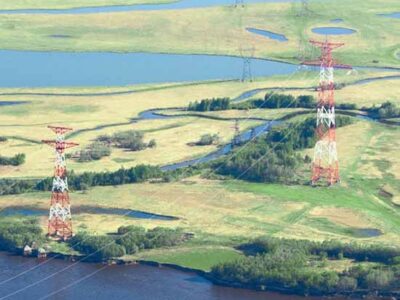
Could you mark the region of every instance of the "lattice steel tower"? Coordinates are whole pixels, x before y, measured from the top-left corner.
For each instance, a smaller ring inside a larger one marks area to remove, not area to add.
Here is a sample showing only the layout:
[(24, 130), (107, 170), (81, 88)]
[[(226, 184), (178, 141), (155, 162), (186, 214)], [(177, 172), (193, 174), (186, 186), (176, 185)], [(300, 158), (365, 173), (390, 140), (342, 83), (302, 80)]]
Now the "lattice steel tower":
[(321, 56), (318, 60), (303, 62), (307, 65), (320, 66), (320, 80), (318, 90), (318, 94), (316, 130), (318, 140), (315, 146), (314, 153), (314, 157), (312, 165), (312, 184), (316, 184), (320, 179), (325, 179), (330, 186), (340, 181), (336, 137), (335, 101), (334, 96), (335, 85), (334, 80), (334, 67), (340, 68), (351, 69), (349, 65), (337, 64), (332, 57), (332, 51), (344, 45), (343, 43), (333, 43), (326, 41), (322, 42), (311, 40), (310, 43), (321, 49)]
[(52, 146), (55, 150), (55, 165), (53, 182), (48, 224), (48, 235), (55, 238), (59, 238), (65, 240), (69, 238), (73, 235), (72, 226), (71, 208), (68, 187), (67, 172), (65, 154), (65, 149), (77, 146), (78, 144), (71, 142), (65, 142), (65, 133), (71, 131), (71, 128), (50, 126), (48, 127), (56, 133), (56, 140), (43, 140), (42, 142)]
[(251, 64), (254, 57), (255, 52), (255, 48), (254, 46), (252, 47), (245, 48), (241, 47), (240, 46), (239, 51), (243, 61), (243, 67), (241, 81), (243, 82), (248, 81), (252, 82), (253, 80), (252, 69)]
[(244, 1), (245, 0), (234, 0), (234, 7), (240, 6), (244, 7), (245, 6)]

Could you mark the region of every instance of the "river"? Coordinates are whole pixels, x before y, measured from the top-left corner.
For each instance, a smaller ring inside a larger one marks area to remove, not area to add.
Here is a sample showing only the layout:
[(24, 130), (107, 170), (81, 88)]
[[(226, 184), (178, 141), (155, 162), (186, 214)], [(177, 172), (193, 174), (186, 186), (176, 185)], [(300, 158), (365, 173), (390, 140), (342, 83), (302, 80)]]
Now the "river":
[[(161, 4), (153, 4), (131, 5), (113, 5), (109, 6), (87, 7), (83, 7), (64, 9), (28, 9), (6, 10), (0, 10), (0, 14), (83, 14), (106, 13), (114, 12), (135, 11), (143, 11), (166, 10), (186, 9), (216, 6), (231, 6), (234, 4), (234, 0), (181, 0), (176, 2)], [(243, 2), (247, 4), (252, 3), (283, 2), (287, 2), (300, 1), (298, 0), (243, 0)]]
[[(160, 268), (140, 265), (130, 265), (104, 266), (99, 264), (79, 263), (74, 264), (61, 260), (55, 259), (47, 260), (39, 266), (40, 262), (35, 259), (8, 255), (0, 252), (0, 299), (22, 300), (29, 299), (58, 299), (67, 300), (86, 299), (107, 300), (112, 299), (147, 300), (152, 299), (175, 300), (226, 300), (293, 300), (308, 299), (303, 297), (282, 295), (274, 293), (254, 291), (217, 286), (197, 274), (183, 272), (164, 267)], [(18, 277), (19, 273), (36, 268)], [(64, 291), (56, 292), (64, 287)], [(312, 297), (315, 300), (321, 299)]]
[[(123, 53), (89, 52), (78, 53), (72, 52), (45, 52), (0, 50), (0, 87), (72, 87), (105, 86), (121, 86), (135, 84), (199, 81), (225, 79), (238, 79), (242, 77), (243, 61), (240, 57), (208, 55), (188, 55), (144, 53)], [(296, 65), (261, 59), (252, 59), (252, 73), (254, 77), (291, 74), (297, 70)]]

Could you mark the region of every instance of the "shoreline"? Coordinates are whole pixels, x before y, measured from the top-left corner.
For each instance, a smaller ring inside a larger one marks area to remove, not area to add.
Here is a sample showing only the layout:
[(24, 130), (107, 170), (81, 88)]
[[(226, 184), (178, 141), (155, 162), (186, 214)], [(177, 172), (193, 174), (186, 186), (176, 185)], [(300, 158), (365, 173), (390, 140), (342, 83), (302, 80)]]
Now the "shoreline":
[[(193, 273), (209, 281), (214, 285), (232, 288), (263, 292), (274, 292), (283, 295), (294, 295), (302, 297), (322, 297), (326, 298), (345, 297), (351, 299), (363, 299), (370, 296), (383, 299), (389, 299), (393, 300), (400, 299), (400, 291), (383, 292), (379, 293), (375, 291), (359, 290), (344, 292), (340, 292), (322, 293), (314, 291), (305, 294), (301, 290), (293, 288), (270, 285), (258, 285), (244, 284), (237, 282), (226, 281), (213, 277), (210, 272), (202, 270), (169, 263), (162, 263), (150, 260), (136, 260), (120, 258), (113, 258), (106, 261), (99, 262), (86, 260), (87, 255), (80, 255), (66, 254), (55, 252), (49, 252), (43, 261), (47, 261), (49, 259), (62, 259), (71, 263), (90, 263), (95, 264), (127, 266), (132, 265), (141, 265), (158, 268), (167, 268), (186, 273)], [(2, 251), (1, 252), (16, 256), (21, 256), (32, 259), (38, 259), (33, 255), (26, 256), (22, 254), (23, 249), (18, 249), (18, 252)]]

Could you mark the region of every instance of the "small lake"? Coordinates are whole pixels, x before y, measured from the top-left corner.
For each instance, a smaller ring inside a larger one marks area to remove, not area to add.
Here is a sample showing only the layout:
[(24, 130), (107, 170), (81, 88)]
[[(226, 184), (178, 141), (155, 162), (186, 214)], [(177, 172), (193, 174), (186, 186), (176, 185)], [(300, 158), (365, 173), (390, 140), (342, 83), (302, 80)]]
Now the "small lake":
[[(90, 52), (77, 53), (71, 52), (45, 52), (0, 50), (0, 87), (73, 87), (106, 86), (122, 86), (134, 84), (199, 81), (225, 79), (238, 79), (242, 76), (243, 61), (241, 57), (202, 55), (159, 54), (145, 53), (124, 53)], [(252, 72), (254, 77), (291, 74), (297, 70), (297, 65), (259, 59), (252, 59)]]
[(312, 32), (321, 35), (350, 35), (356, 33), (356, 31), (352, 29), (348, 28), (340, 27), (318, 27), (312, 29)]
[[(0, 10), (0, 14), (84, 14), (107, 13), (114, 12), (137, 11), (144, 11), (167, 10), (183, 9), (198, 8), (214, 6), (233, 6), (234, 2), (233, 0), (182, 0), (171, 3), (161, 4), (124, 5), (105, 6), (93, 7), (89, 7), (65, 9), (32, 9), (10, 10)], [(247, 4), (255, 3), (280, 2), (292, 2), (292, 0), (243, 0)]]
[[(178, 218), (170, 216), (166, 216), (128, 209), (110, 208), (91, 206), (77, 206), (72, 208), (72, 214), (93, 214), (110, 215), (114, 215), (128, 217), (138, 219), (148, 219), (168, 221), (178, 220)], [(0, 216), (14, 216), (18, 215), (23, 216), (47, 216), (49, 212), (44, 209), (38, 209), (30, 207), (24, 207), (16, 206), (14, 207), (10, 207), (0, 210)]]
[(338, 18), (330, 20), (331, 23), (340, 23), (344, 22), (344, 20), (340, 18)]
[(285, 35), (280, 34), (269, 31), (257, 29), (255, 28), (246, 28), (246, 30), (252, 33), (256, 34), (261, 35), (270, 39), (276, 40), (280, 42), (287, 42), (288, 40)]

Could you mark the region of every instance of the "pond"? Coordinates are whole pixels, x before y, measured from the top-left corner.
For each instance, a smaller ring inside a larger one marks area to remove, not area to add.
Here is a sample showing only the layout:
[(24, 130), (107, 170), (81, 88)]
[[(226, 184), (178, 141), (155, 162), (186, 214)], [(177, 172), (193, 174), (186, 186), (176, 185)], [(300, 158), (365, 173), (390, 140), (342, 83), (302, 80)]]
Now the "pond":
[[(243, 62), (241, 57), (202, 55), (135, 53), (86, 52), (82, 53), (66, 52), (45, 52), (0, 50), (0, 87), (78, 87), (101, 86), (121, 86), (133, 84), (202, 81), (206, 80), (231, 79), (238, 79), (242, 76)], [(297, 70), (297, 66), (285, 63), (260, 59), (252, 59), (252, 72), (254, 77), (291, 74)]]
[[(167, 221), (171, 221), (178, 220), (178, 218), (171, 216), (167, 216), (155, 214), (150, 213), (141, 211), (126, 209), (115, 208), (111, 208), (92, 206), (75, 206), (72, 210), (72, 214), (93, 214), (110, 215), (114, 215), (128, 217), (138, 219), (149, 219)], [(24, 216), (47, 216), (49, 212), (44, 209), (39, 209), (32, 207), (28, 207), (14, 206), (12, 207), (8, 207), (0, 211), (0, 216), (17, 216), (15, 215)]]
[(8, 106), (21, 105), (29, 103), (29, 101), (0, 101), (0, 106)]
[(350, 29), (351, 28), (337, 27), (318, 27), (312, 29), (312, 32), (321, 35), (350, 35), (356, 33), (356, 30)]
[[(233, 6), (234, 0), (183, 0), (164, 4), (153, 4), (131, 5), (116, 5), (110, 6), (88, 7), (65, 9), (32, 9), (10, 10), (0, 10), (0, 14), (83, 14), (106, 13), (114, 12), (135, 11), (145, 11), (164, 10), (185, 9), (206, 7), (215, 6)], [(278, 2), (292, 2), (292, 0), (243, 0), (247, 3), (255, 3)]]
[(255, 28), (246, 28), (246, 30), (252, 33), (256, 34), (261, 35), (270, 39), (276, 40), (280, 42), (287, 42), (288, 40), (285, 35), (280, 34), (269, 31), (257, 29)]
[(385, 14), (381, 14), (378, 16), (381, 16), (391, 18), (395, 18), (400, 19), (400, 12), (394, 12), (396, 13)]

